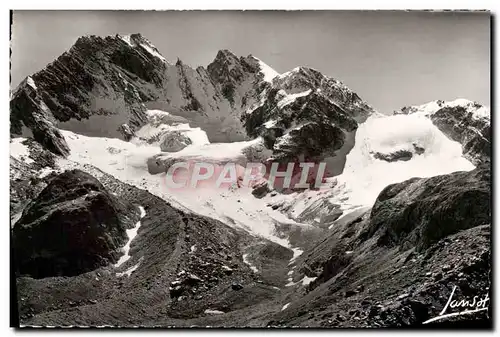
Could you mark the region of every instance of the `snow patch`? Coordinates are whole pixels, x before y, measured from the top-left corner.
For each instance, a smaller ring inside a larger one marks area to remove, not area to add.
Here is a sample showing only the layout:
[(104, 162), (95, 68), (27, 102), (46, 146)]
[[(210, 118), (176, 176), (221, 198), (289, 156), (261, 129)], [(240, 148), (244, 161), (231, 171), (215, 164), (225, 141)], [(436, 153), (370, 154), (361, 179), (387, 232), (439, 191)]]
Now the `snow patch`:
[(478, 119), (485, 119), (490, 120), (491, 117), (490, 110), (488, 107), (482, 106), (481, 107), (474, 111), (472, 113), (473, 118)]
[(300, 281), (302, 281), (302, 285), (304, 285), (304, 286), (309, 284), (313, 281), (317, 279), (317, 277), (310, 277), (304, 276), (304, 278)]
[(158, 58), (162, 61), (166, 63), (167, 62), (165, 58), (163, 56), (150, 46), (146, 44), (142, 43), (140, 45), (149, 53), (154, 56)]
[(206, 314), (224, 314), (224, 312), (219, 310), (206, 309), (204, 312)]
[(28, 76), (27, 79), (27, 84), (33, 88), (33, 89), (37, 90), (37, 86), (36, 86), (34, 81), (31, 76)]
[(248, 254), (243, 254), (242, 259), (243, 257), (243, 262), (248, 265), (253, 272), (258, 273), (258, 271), (259, 271), (257, 267), (252, 264), (248, 259)]
[[(134, 227), (134, 228), (125, 230), (129, 239), (128, 240), (126, 244), (122, 249), (124, 253), (124, 255), (122, 255), (118, 261), (114, 266), (117, 267), (121, 266), (124, 263), (131, 257), (129, 254), (130, 249), (130, 245), (133, 240), (137, 234), (138, 231), (141, 225), (141, 221), (138, 221)], [(140, 212), (140, 218), (142, 219), (146, 214), (145, 209), (141, 206), (139, 206)]]
[(23, 143), (26, 139), (27, 138), (17, 137), (18, 138), (13, 138), (10, 144), (10, 155), (16, 159), (22, 161), (27, 164), (35, 163), (34, 162), (34, 160), (30, 158), (30, 154), (29, 147)]
[(271, 82), (277, 76), (280, 74), (268, 65), (259, 59), (255, 57), (254, 58), (258, 61), (260, 68), (261, 72), (264, 76), (264, 81)]
[(133, 272), (138, 268), (141, 262), (140, 260), (139, 262), (125, 271), (126, 272), (116, 273), (117, 278), (118, 277), (121, 277), (127, 275), (125, 276), (130, 277)]
[(292, 69), (292, 70), (279, 75), (278, 77), (281, 79), (288, 77), (293, 74), (300, 71), (300, 67), (296, 67)]
[(292, 303), (290, 302), (286, 304), (282, 307), (281, 311), (283, 311)]
[[(344, 171), (340, 176), (336, 177), (335, 196), (332, 201), (339, 204), (357, 206), (369, 206), (373, 204), (380, 191), (390, 184), (403, 181), (413, 177), (427, 177), (454, 172), (460, 170), (468, 171), (474, 169), (474, 165), (463, 157), (461, 144), (453, 141), (448, 138), (426, 117), (415, 115), (397, 115), (384, 117), (370, 117), (357, 129), (355, 146), (347, 156)], [(386, 162), (374, 158), (373, 153), (377, 152), (386, 153), (398, 150), (412, 150), (415, 143), (426, 149), (423, 154), (415, 156), (409, 161)]]
[(135, 44), (133, 43), (130, 35), (119, 35), (120, 40), (121, 39), (129, 45), (129, 46), (134, 47), (135, 47)]
[(42, 168), (39, 172), (38, 178), (43, 178), (47, 176), (53, 172), (55, 172), (55, 170), (50, 167), (46, 166), (47, 167)]
[(222, 265), (222, 269), (225, 271), (232, 272), (233, 270), (233, 269), (225, 265)]
[[(278, 108), (282, 108), (287, 105), (293, 103), (297, 98), (309, 95), (311, 93), (311, 89), (310, 89), (306, 91), (293, 94), (286, 94), (285, 92), (285, 96), (277, 103)], [(280, 90), (280, 92), (283, 91), (284, 93), (284, 90)]]

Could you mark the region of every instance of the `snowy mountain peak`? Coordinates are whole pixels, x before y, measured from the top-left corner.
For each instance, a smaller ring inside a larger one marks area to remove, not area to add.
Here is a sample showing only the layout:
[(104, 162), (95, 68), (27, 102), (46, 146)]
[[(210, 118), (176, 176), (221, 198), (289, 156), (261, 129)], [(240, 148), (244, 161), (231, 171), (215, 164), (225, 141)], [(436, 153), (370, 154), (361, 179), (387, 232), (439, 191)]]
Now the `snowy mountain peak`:
[(446, 136), (455, 141), (461, 143), (464, 157), (471, 161), (476, 165), (489, 161), (491, 153), (490, 114), (489, 108), (470, 100), (461, 98), (450, 101), (436, 100), (422, 105), (405, 107), (393, 114), (397, 115), (401, 114), (408, 115), (413, 115), (425, 118), (429, 118)]
[(317, 70), (313, 68), (303, 66), (299, 66), (297, 67), (296, 67), (291, 70), (279, 75), (279, 79), (284, 79), (295, 75), (300, 74), (304, 76), (311, 76), (309, 75), (317, 76), (318, 74), (322, 74)]
[(213, 62), (236, 63), (240, 62), (239, 61), (238, 57), (228, 49), (222, 49), (220, 50), (219, 50)]
[(490, 120), (490, 112), (488, 107), (484, 106), (477, 102), (462, 98), (460, 98), (450, 101), (446, 101), (440, 100), (432, 101), (421, 105), (413, 106), (403, 107), (400, 112), (395, 112), (395, 114), (403, 113), (404, 114), (418, 114), (428, 116), (432, 115), (441, 109), (446, 107), (451, 108), (463, 108), (468, 113), (470, 113), (471, 117), (477, 119), (485, 119)]

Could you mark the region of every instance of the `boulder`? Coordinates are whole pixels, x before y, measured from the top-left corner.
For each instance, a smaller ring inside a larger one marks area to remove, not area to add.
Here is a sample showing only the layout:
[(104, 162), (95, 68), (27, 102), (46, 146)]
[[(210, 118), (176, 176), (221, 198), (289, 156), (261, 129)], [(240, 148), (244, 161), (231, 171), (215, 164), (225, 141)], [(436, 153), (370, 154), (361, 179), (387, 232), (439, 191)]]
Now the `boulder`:
[(406, 161), (410, 160), (413, 156), (412, 152), (411, 151), (403, 150), (399, 150), (394, 152), (386, 154), (380, 152), (376, 152), (373, 154), (374, 158), (385, 161), (389, 162), (400, 161)]
[(177, 152), (181, 150), (192, 143), (191, 139), (178, 131), (172, 131), (166, 133), (163, 138), (160, 147), (161, 151), (168, 152)]
[(260, 199), (262, 198), (270, 192), (270, 190), (267, 182), (265, 181), (253, 187), (252, 193), (256, 198)]
[(71, 170), (58, 175), (48, 184), (24, 211), (22, 216), (13, 228), (13, 245), (19, 274), (29, 274), (35, 278), (40, 278), (52, 276), (74, 276), (117, 261), (120, 255), (119, 250), (128, 239), (126, 229), (133, 226), (139, 215), (128, 211), (135, 208), (110, 194), (97, 179), (79, 170)]

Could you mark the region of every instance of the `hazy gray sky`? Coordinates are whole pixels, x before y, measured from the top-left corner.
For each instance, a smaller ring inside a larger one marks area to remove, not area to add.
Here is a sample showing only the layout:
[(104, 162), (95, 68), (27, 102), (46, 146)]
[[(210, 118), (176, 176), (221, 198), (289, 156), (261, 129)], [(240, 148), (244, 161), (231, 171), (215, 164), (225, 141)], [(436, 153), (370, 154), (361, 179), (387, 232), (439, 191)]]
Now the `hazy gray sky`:
[(88, 34), (103, 35), (126, 34), (140, 32), (153, 43), (168, 60), (173, 61), (178, 57), (191, 66), (208, 65), (220, 49), (229, 49), (238, 56), (255, 55), (281, 73), (300, 65), (312, 67), (343, 82), (379, 111), (388, 112), (406, 105), (420, 104), (437, 99), (449, 100), (462, 97), (490, 105), (490, 18), (488, 13), (379, 12), (303, 11), (249, 11), (239, 12), (217, 11), (148, 12), (132, 11), (14, 11), (12, 31), (12, 84), (16, 85), (25, 77), (41, 69), (70, 47), (79, 36)]

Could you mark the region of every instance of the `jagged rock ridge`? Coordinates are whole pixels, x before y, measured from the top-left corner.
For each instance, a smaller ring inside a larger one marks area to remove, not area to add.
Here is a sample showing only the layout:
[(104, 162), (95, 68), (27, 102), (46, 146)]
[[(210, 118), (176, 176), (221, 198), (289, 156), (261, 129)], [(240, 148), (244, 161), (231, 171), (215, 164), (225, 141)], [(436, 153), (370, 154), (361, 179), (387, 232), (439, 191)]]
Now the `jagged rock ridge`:
[[(11, 135), (31, 136), (55, 153), (64, 155), (68, 153), (67, 145), (56, 128), (66, 129), (89, 136), (116, 137), (128, 140), (132, 138), (136, 130), (147, 122), (147, 117), (144, 113), (149, 107), (176, 113), (206, 127), (209, 138), (216, 141), (228, 141), (241, 140), (264, 134), (271, 149), (278, 138), (288, 134), (290, 128), (299, 127), (305, 118), (317, 115), (314, 125), (307, 127), (323, 129), (337, 128), (336, 133), (340, 135), (340, 129), (350, 131), (373, 110), (355, 94), (339, 81), (329, 78), (311, 68), (298, 68), (280, 76), (253, 55), (238, 58), (228, 50), (221, 50), (207, 67), (191, 68), (179, 60), (174, 64), (168, 62), (148, 40), (139, 34), (110, 36), (106, 37), (88, 36), (79, 38), (72, 47), (44, 69), (31, 76), (18, 87), (11, 100)], [(262, 123), (275, 123), (276, 114), (289, 115), (273, 127), (271, 136)], [(292, 101), (297, 90), (310, 90), (310, 94), (301, 98), (302, 107)], [(316, 154), (318, 145), (314, 148), (299, 154), (308, 156)], [(277, 157), (286, 157), (288, 152), (276, 147)], [(343, 145), (343, 138), (339, 136), (334, 149)]]

